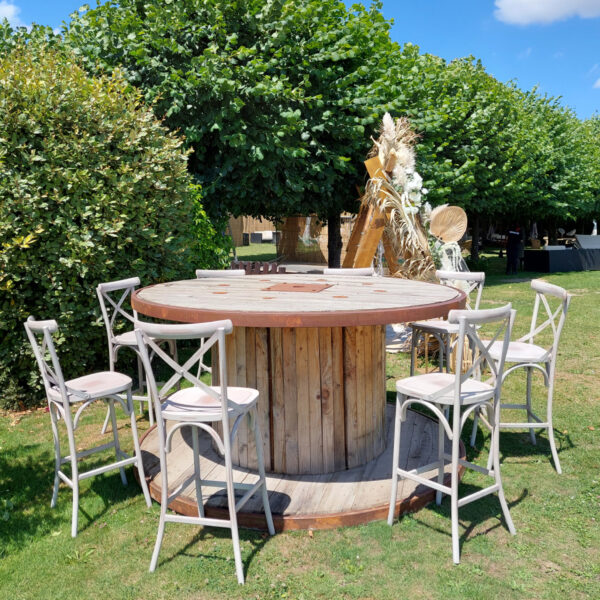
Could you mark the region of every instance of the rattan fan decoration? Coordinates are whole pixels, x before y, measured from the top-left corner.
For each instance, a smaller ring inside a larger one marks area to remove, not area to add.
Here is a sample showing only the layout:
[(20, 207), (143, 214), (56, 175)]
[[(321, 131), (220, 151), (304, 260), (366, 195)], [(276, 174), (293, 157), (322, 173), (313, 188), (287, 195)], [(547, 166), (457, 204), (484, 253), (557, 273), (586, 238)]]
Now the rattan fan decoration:
[(452, 242), (456, 242), (462, 238), (467, 228), (467, 216), (464, 210), (457, 206), (442, 205), (432, 210), (430, 218), (430, 223), (429, 227), (431, 234), (445, 243)]

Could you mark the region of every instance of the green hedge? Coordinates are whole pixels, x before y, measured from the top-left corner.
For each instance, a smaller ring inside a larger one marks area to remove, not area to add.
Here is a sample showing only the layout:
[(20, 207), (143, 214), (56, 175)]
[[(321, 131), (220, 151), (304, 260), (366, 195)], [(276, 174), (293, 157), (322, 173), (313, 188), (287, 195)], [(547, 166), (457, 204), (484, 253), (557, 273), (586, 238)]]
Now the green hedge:
[(199, 188), (193, 185), (187, 170), (187, 156), (180, 137), (166, 130), (117, 71), (109, 77), (93, 78), (86, 74), (71, 55), (43, 44), (20, 44), (0, 58), (0, 328), (3, 334), (0, 344), (0, 406), (7, 408), (32, 406), (43, 400), (37, 369), (24, 335), (23, 322), (30, 314), (38, 318), (55, 318), (60, 326), (59, 350), (66, 378), (97, 368), (107, 368), (106, 340), (94, 289), (99, 282), (139, 275), (143, 284), (191, 276), (197, 266), (220, 266), (227, 258), (226, 244), (208, 221), (199, 202)]

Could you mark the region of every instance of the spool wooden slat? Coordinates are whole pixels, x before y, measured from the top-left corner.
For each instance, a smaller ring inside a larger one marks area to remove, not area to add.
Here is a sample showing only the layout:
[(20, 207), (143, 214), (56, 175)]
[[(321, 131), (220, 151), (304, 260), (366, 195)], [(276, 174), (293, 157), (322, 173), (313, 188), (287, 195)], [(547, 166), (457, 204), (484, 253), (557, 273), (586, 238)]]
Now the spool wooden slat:
[(319, 337), (317, 328), (307, 328), (308, 384), (309, 411), (310, 431), (310, 469), (311, 473), (318, 474), (324, 472), (323, 457), (322, 405), (321, 400), (321, 373)]
[[(257, 389), (257, 376), (256, 353), (256, 328), (246, 328), (245, 344), (246, 364), (246, 382), (245, 386), (250, 388)], [(255, 469), (258, 467), (255, 441), (254, 436), (254, 432), (249, 429), (247, 425), (247, 419), (244, 419), (245, 431), (242, 440), (246, 440), (246, 451), (247, 453), (245, 461), (249, 468)]]
[[(247, 386), (248, 365), (246, 351), (247, 351), (246, 338), (252, 328), (239, 328), (236, 330), (235, 345), (235, 361), (236, 385), (243, 387)], [(238, 464), (248, 464), (248, 431), (245, 423), (238, 429), (237, 442), (237, 456), (231, 458)], [(231, 372), (230, 368), (227, 373)]]
[(284, 328), (282, 339), (283, 363), (283, 389), (285, 405), (285, 451), (284, 472), (293, 473), (299, 473), (299, 452), (298, 421), (297, 381), (296, 374), (296, 333), (300, 329)]
[(364, 442), (365, 454), (364, 461), (368, 462), (372, 460), (374, 456), (374, 449), (373, 440), (374, 436), (373, 423), (373, 415), (376, 411), (376, 402), (373, 396), (373, 379), (374, 375), (373, 364), (374, 351), (373, 342), (374, 341), (373, 332), (375, 328), (367, 327), (362, 327), (363, 332), (364, 348), (363, 354), (364, 384), (363, 392), (364, 396), (364, 430), (365, 428)]
[(269, 373), (272, 374), (271, 399), (272, 410), (271, 427), (272, 446), (270, 454), (271, 460), (272, 470), (276, 472), (284, 472), (286, 443), (285, 434), (285, 407), (284, 384), (283, 372), (284, 368), (283, 361), (283, 330), (279, 328), (275, 328), (270, 331), (269, 339), (270, 343), (270, 365)]
[(366, 412), (368, 408), (370, 394), (365, 394), (368, 382), (368, 371), (365, 367), (366, 351), (366, 336), (364, 327), (356, 327), (356, 382), (357, 404), (357, 456), (358, 464), (363, 464), (367, 462), (367, 441)]
[[(298, 439), (303, 441), (303, 443), (298, 443), (298, 449), (299, 473), (311, 473), (310, 419), (309, 385), (308, 362), (307, 343), (308, 345), (308, 332), (307, 328), (296, 329), (296, 386), (297, 408), (297, 431)], [(293, 393), (291, 389), (289, 393)]]
[[(384, 402), (378, 404), (378, 417), (376, 431), (384, 431), (385, 427), (386, 409), (387, 396), (386, 391), (386, 384), (387, 380), (386, 373), (386, 327), (382, 326), (378, 328), (378, 339), (376, 342), (377, 353), (375, 369), (377, 374), (374, 380), (375, 389), (374, 394), (374, 398), (384, 397)], [(385, 448), (385, 436), (381, 435), (378, 439), (378, 445), (376, 449), (376, 454), (383, 452)]]
[(270, 410), (271, 399), (269, 391), (269, 364), (268, 341), (268, 332), (266, 328), (255, 328), (256, 354), (256, 387), (259, 391), (258, 408), (258, 415), (259, 423), (263, 440), (263, 454), (265, 458), (265, 469), (271, 471), (271, 451)]
[(343, 329), (340, 327), (331, 328), (332, 352), (333, 397), (334, 445), (334, 466), (336, 470), (345, 469), (347, 464), (345, 438), (346, 440), (346, 431), (345, 404), (344, 400), (345, 392), (344, 384)]
[(352, 468), (360, 464), (360, 460), (358, 444), (358, 426), (357, 379), (357, 364), (356, 339), (357, 335), (356, 328), (344, 328), (343, 332), (344, 354), (344, 405), (346, 428), (346, 448), (347, 468)]
[(334, 402), (333, 367), (332, 340), (332, 330), (327, 328), (317, 328), (319, 345), (319, 360), (321, 368), (320, 376), (321, 380), (319, 395), (321, 410), (321, 428), (323, 471), (328, 472), (335, 470), (335, 439), (334, 410), (333, 406)]

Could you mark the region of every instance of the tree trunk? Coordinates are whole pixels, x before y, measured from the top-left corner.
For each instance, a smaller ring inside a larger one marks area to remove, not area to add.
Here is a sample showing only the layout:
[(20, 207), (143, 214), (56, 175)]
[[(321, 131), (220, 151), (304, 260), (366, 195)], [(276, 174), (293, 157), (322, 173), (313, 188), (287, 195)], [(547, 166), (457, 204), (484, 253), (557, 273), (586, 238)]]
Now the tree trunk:
[(472, 237), (471, 250), (471, 260), (474, 262), (478, 261), (479, 257), (479, 249), (480, 227), (479, 215), (476, 212), (471, 215), (472, 222), (471, 233)]
[(340, 260), (341, 258), (342, 245), (341, 232), (341, 216), (339, 212), (333, 212), (328, 214), (327, 224), (328, 226), (328, 266), (334, 268), (339, 268), (341, 264)]

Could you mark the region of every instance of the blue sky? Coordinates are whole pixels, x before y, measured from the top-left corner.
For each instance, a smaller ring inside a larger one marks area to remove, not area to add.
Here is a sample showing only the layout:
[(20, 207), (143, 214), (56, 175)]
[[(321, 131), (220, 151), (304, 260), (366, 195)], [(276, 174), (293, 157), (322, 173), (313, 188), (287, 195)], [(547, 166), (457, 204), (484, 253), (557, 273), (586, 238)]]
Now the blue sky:
[[(543, 93), (562, 97), (562, 103), (574, 109), (580, 118), (587, 118), (596, 112), (600, 113), (600, 0), (383, 0), (383, 14), (394, 21), (392, 38), (401, 43), (409, 42), (419, 45), (422, 50), (448, 59), (472, 55), (481, 60), (488, 71), (501, 81), (515, 80), (522, 89), (528, 90), (535, 86)], [(14, 24), (27, 25), (34, 22), (58, 28), (82, 4), (81, 0), (0, 0), (0, 18), (5, 16)], [(96, 6), (96, 1), (92, 0), (89, 5)]]

